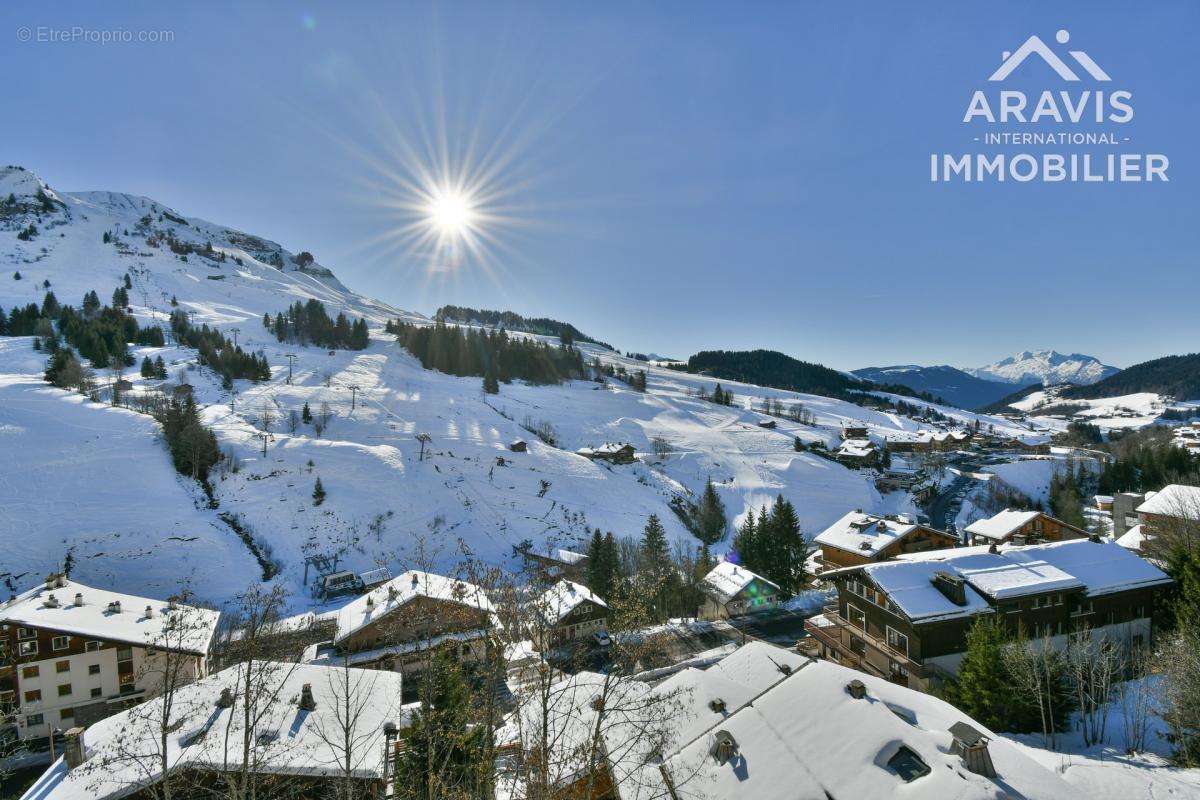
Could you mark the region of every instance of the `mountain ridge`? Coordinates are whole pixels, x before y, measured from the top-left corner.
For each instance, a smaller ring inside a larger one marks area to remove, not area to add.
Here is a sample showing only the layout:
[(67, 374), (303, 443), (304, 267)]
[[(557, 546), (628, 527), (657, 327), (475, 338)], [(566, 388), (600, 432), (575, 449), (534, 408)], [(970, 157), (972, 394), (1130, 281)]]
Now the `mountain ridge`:
[(1064, 354), (1054, 350), (1025, 350), (981, 367), (967, 368), (962, 371), (977, 378), (1019, 385), (1028, 385), (1036, 382), (1046, 385), (1069, 383), (1079, 385), (1095, 383), (1119, 372), (1117, 368), (1104, 364), (1094, 357), (1078, 353)]

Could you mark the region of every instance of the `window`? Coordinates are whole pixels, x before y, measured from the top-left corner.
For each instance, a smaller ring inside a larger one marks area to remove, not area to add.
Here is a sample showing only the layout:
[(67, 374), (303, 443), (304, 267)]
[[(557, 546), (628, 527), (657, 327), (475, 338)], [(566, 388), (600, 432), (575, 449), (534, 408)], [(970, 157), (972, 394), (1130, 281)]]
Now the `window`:
[(132, 648), (128, 647), (119, 647), (117, 650), (116, 657), (118, 661), (132, 660)]
[(55, 665), (57, 673), (65, 673), (70, 671), (70, 660), (61, 660), (57, 661)]
[(30, 628), (20, 627), (18, 630), (18, 639), (25, 640), (36, 638), (36, 631)]
[(52, 650), (57, 651), (68, 649), (70, 645), (70, 636), (57, 636), (52, 639)]
[(930, 767), (912, 750), (906, 746), (901, 745), (897, 752), (887, 761), (888, 768), (907, 782), (911, 782), (930, 773)]
[(74, 708), (65, 708), (60, 710), (60, 719), (65, 721), (68, 720), (73, 720), (74, 716)]
[(18, 651), (20, 656), (27, 656), (36, 655), (38, 652), (38, 644), (36, 640), (18, 642), (19, 646)]
[(27, 716), (26, 717), (26, 723), (28, 727), (33, 727), (42, 725), (44, 721), (43, 714), (32, 714)]
[(101, 669), (99, 664), (93, 664), (88, 666), (88, 675), (96, 675), (100, 674)]
[(33, 703), (40, 702), (42, 697), (40, 690), (29, 690), (24, 692), (24, 703)]
[(1061, 592), (1055, 598), (1055, 605), (1062, 606), (1064, 603), (1064, 596)]
[(1146, 616), (1145, 609), (1145, 605), (1138, 605), (1134, 607), (1134, 618), (1137, 619), (1143, 618)]
[(1093, 614), (1093, 602), (1090, 600), (1081, 600), (1078, 604), (1074, 613), (1077, 615)]
[(31, 679), (39, 677), (40, 669), (37, 665), (32, 666), (27, 666), (22, 668), (22, 679)]
[(120, 683), (119, 690), (121, 694), (126, 694), (131, 693), (135, 691), (135, 687), (133, 682), (126, 683)]
[(93, 698), (98, 698), (102, 696), (102, 688), (96, 687), (91, 689), (90, 696)]
[(866, 621), (864, 612), (847, 603), (847, 618), (850, 623), (857, 626), (862, 630), (866, 631)]
[(102, 643), (98, 641), (88, 641), (85, 645), (85, 652), (92, 652), (100, 650), (102, 646)]
[(62, 684), (57, 687), (57, 692), (59, 697), (69, 696), (72, 692), (72, 688), (71, 684)]
[(909, 652), (909, 640), (907, 635), (901, 633), (890, 627), (886, 627), (887, 643), (892, 649), (902, 653), (907, 656)]

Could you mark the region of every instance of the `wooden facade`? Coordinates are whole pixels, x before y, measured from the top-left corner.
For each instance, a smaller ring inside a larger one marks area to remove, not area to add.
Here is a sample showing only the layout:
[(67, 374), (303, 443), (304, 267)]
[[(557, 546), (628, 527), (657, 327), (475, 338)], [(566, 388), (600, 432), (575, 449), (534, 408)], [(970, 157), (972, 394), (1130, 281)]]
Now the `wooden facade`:
[(952, 534), (923, 525), (917, 525), (914, 530), (873, 554), (865, 551), (855, 552), (824, 543), (820, 544), (821, 550), (821, 559), (828, 568), (837, 568), (858, 566), (869, 563), (891, 560), (901, 554), (951, 548), (958, 544), (957, 538)]
[(1039, 511), (1037, 516), (1009, 532), (1002, 538), (998, 539), (972, 533), (972, 544), (1005, 543), (1028, 544), (1046, 542), (1055, 542), (1087, 538), (1088, 532)]
[[(834, 576), (838, 594), (837, 603), (826, 608), (823, 614), (806, 622), (806, 629), (820, 644), (820, 655), (846, 665), (924, 691), (938, 688), (955, 673), (966, 647), (967, 631), (979, 614), (927, 621), (910, 621), (861, 570)], [(1150, 647), (1151, 615), (1158, 587), (1144, 587), (1091, 597), (1082, 589), (1048, 592), (990, 604), (986, 613), (996, 613), (1011, 633), (1036, 637), (1049, 636), (1053, 642), (1070, 634), (1103, 629), (1129, 647)]]

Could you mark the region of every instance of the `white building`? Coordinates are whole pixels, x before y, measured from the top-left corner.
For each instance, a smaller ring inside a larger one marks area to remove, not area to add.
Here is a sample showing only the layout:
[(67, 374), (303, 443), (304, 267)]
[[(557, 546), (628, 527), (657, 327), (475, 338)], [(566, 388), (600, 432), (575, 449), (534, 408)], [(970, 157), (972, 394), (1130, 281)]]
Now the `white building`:
[(90, 724), (137, 703), (154, 694), (162, 682), (161, 668), (169, 662), (166, 652), (185, 657), (184, 667), (188, 680), (207, 674), (207, 658), (219, 616), (218, 611), (89, 587), (55, 573), (43, 584), (0, 604), (0, 657), (0, 666), (0, 694), (0, 709), (7, 708), (21, 738), (45, 738), (51, 730)]
[[(350, 776), (367, 797), (383, 789), (386, 768), (385, 725), (404, 727), (400, 675), (387, 672), (289, 663), (253, 662), (251, 667), (241, 663), (173, 692), (170, 729), (163, 750), (162, 697), (69, 734), (62, 755), (24, 796), (28, 800), (105, 800), (132, 795), (137, 788), (161, 784), (164, 764), (174, 779), (176, 796), (189, 796), (181, 788), (243, 767), (247, 748), (256, 775), (278, 777), (300, 796), (319, 797), (341, 796), (334, 781), (344, 778), (348, 761)], [(255, 726), (247, 733), (241, 707), (248, 673), (258, 699), (252, 717)], [(259, 789), (259, 796), (271, 796), (269, 783)]]
[(775, 606), (779, 599), (780, 586), (737, 564), (727, 561), (721, 561), (707, 574), (699, 586), (706, 598), (700, 613), (702, 619), (722, 619), (768, 609)]

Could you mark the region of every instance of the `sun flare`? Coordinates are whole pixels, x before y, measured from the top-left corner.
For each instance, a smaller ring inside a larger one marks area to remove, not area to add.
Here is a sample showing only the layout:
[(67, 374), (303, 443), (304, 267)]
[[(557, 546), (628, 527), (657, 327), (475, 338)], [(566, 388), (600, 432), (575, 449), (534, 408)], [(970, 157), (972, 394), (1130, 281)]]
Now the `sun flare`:
[(467, 194), (453, 189), (441, 189), (433, 193), (426, 210), (428, 223), (442, 236), (461, 238), (469, 232), (476, 217), (474, 200)]

